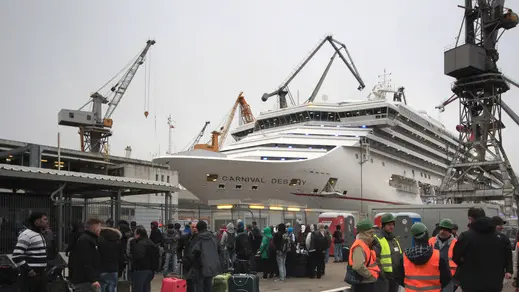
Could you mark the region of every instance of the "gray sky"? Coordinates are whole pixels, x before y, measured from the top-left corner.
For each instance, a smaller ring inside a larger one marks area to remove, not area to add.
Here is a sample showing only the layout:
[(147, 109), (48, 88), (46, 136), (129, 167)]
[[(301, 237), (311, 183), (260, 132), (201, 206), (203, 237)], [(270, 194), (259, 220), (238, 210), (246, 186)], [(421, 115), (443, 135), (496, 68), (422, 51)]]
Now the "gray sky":
[[(151, 49), (151, 88), (150, 117), (144, 118), (144, 66), (140, 69), (114, 115), (114, 136), (110, 139), (112, 154), (123, 155), (125, 146), (132, 145), (134, 157), (149, 159), (160, 150), (163, 155), (168, 145), (167, 117), (170, 113), (177, 124), (173, 134), (175, 150), (180, 150), (195, 137), (207, 119), (211, 121), (210, 130), (215, 129), (227, 115), (239, 92), (243, 91), (255, 114), (275, 107), (274, 98), (265, 104), (260, 100), (262, 93), (274, 90), (291, 72), (325, 35), (330, 33), (346, 44), (367, 86), (361, 93), (356, 90), (358, 84), (343, 64), (337, 59), (317, 99), (323, 94), (328, 95), (330, 101), (365, 98), (385, 68), (392, 73), (393, 84), (405, 86), (409, 104), (417, 109), (427, 110), (436, 119), (439, 113), (433, 108), (451, 95), (450, 86), (453, 80), (443, 74), (443, 53), (445, 48), (454, 44), (462, 18), (462, 10), (455, 6), (463, 1), (444, 0), (428, 1), (407, 0), (379, 1), (166, 1), (30, 1), (5, 0), (0, 3), (0, 53), (3, 57), (0, 78), (3, 105), (0, 109), (0, 137), (56, 146), (56, 133), (61, 131), (63, 147), (79, 149), (77, 129), (57, 126), (57, 113), (62, 108), (77, 109), (87, 101), (89, 96), (129, 62), (144, 46), (149, 37), (158, 41)], [(301, 100), (309, 96), (332, 54), (332, 49), (327, 45), (289, 87), (293, 92), (300, 91)], [(500, 66), (505, 74), (519, 81), (517, 50), (519, 42), (519, 28), (505, 33), (500, 42)], [(519, 153), (513, 140), (519, 128), (505, 117), (504, 146), (516, 170), (519, 165)], [(452, 132), (457, 123), (458, 103), (449, 106), (440, 118)], [(518, 90), (514, 88), (503, 97), (511, 107), (519, 111)]]

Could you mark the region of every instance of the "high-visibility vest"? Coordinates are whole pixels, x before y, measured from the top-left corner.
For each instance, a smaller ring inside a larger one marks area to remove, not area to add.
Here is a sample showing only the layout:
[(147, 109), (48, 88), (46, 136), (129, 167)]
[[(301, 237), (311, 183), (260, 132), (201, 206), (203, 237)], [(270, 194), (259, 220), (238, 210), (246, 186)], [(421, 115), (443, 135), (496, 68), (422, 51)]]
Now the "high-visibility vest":
[[(450, 245), (448, 251), (448, 260), (452, 276), (455, 274), (457, 267), (456, 263), (452, 260), (453, 252), (454, 247), (457, 241), (457, 239), (453, 239), (450, 243)], [(429, 240), (429, 244), (434, 248), (437, 241), (437, 237), (431, 237)]]
[(373, 276), (377, 280), (380, 272), (380, 269), (376, 261), (376, 252), (372, 249), (369, 248), (367, 244), (363, 241), (359, 239), (356, 239), (354, 243), (352, 245), (350, 249), (348, 264), (353, 267), (353, 252), (355, 248), (362, 248), (366, 257), (365, 262), (365, 264), (367, 268)]
[(404, 254), (403, 258), (404, 274), (405, 274), (404, 281), (404, 287), (406, 292), (421, 292), (425, 291), (430, 292), (440, 292), (442, 289), (440, 279), (440, 271), (439, 267), (440, 259), (440, 251), (434, 248), (432, 256), (426, 264), (422, 265), (416, 265), (408, 259), (408, 257)]
[[(385, 237), (379, 237), (375, 235), (379, 242), (381, 247), (380, 256), (379, 260), (382, 267), (382, 271), (390, 273), (393, 271), (391, 254), (392, 254), (389, 244), (389, 243)], [(395, 240), (397, 244), (399, 249), (399, 253), (402, 254), (402, 250), (401, 250), (399, 242), (398, 242), (395, 237), (394, 241)]]

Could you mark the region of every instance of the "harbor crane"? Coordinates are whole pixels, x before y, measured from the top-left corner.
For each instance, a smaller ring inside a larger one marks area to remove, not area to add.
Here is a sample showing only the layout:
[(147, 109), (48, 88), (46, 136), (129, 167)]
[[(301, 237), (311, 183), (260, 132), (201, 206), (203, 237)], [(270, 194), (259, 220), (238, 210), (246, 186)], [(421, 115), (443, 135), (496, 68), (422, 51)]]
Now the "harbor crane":
[[(285, 108), (288, 106), (286, 96), (288, 95), (293, 105), (295, 105), (293, 98), (291, 96), (288, 86), (289, 84), (322, 47), (327, 42), (334, 48), (334, 52), (318, 83), (307, 102), (313, 102), (325, 78), (336, 55), (340, 57), (359, 83), (358, 91), (365, 89), (365, 85), (346, 47), (346, 45), (336, 40), (331, 35), (327, 35), (310, 54), (280, 86), (274, 91), (270, 93), (264, 93), (261, 99), (265, 103), (270, 97), (278, 95), (279, 99), (279, 104), (280, 108)], [(345, 51), (347, 59), (341, 51), (341, 50)]]
[(240, 124), (254, 123), (255, 119), (252, 113), (250, 106), (246, 101), (241, 91), (233, 106), (230, 113), (227, 118), (224, 124), (220, 129), (220, 131), (216, 131), (216, 130), (211, 133), (211, 139), (208, 143), (204, 144), (198, 144), (194, 145), (194, 149), (201, 149), (205, 150), (218, 152), (223, 146), (230, 129), (231, 124), (234, 119), (235, 114), (238, 107), (240, 107)]
[(503, 148), (501, 131), (505, 127), (501, 120), (502, 108), (506, 111), (511, 110), (502, 100), (501, 95), (510, 89), (507, 78), (501, 73), (497, 65), (499, 57), (497, 44), (503, 32), (518, 26), (518, 16), (511, 10), (504, 7), (505, 0), (465, 0), (465, 6), (458, 6), (464, 10), (464, 43), (460, 45), (461, 30), (455, 47), (444, 53), (445, 74), (456, 79), (452, 87), (453, 96), (437, 108), (441, 109), (455, 99), (459, 100), (460, 114), (457, 129), (459, 133), (459, 143), (439, 190), (438, 197), (447, 202), (504, 200), (504, 212), (507, 217), (512, 215), (514, 202), (518, 202), (519, 183)]
[[(147, 54), (151, 46), (155, 44), (155, 40), (148, 40), (145, 47), (131, 64), (120, 80), (115, 85), (111, 87), (109, 93), (104, 95), (100, 94), (99, 91), (116, 78), (119, 74), (115, 76), (99, 90), (92, 94), (89, 101), (78, 110), (61, 109), (58, 115), (58, 124), (66, 126), (78, 127), (81, 141), (81, 151), (87, 151), (99, 153), (102, 152), (107, 152), (108, 143), (108, 139), (112, 134), (113, 121), (111, 117), (123, 97), (140, 66), (144, 63)], [(103, 117), (102, 110), (102, 104), (108, 104), (108, 108)], [(92, 105), (91, 111), (82, 110), (91, 103)]]
[(194, 140), (185, 147), (183, 151), (193, 150), (195, 145), (197, 145), (203, 136), (205, 132), (207, 127), (210, 123), (210, 121), (206, 121), (203, 127)]

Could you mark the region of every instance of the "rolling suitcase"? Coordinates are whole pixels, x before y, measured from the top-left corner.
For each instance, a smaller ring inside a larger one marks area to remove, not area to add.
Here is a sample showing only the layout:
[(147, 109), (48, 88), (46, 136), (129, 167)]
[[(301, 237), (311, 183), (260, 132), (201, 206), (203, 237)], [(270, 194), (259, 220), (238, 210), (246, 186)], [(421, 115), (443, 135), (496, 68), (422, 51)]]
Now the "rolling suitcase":
[(162, 283), (161, 292), (187, 292), (187, 284), (186, 280), (175, 278), (171, 277), (173, 278), (163, 278)]
[(228, 292), (259, 292), (259, 277), (254, 274), (235, 274), (230, 277), (228, 283), (228, 288), (229, 288)]

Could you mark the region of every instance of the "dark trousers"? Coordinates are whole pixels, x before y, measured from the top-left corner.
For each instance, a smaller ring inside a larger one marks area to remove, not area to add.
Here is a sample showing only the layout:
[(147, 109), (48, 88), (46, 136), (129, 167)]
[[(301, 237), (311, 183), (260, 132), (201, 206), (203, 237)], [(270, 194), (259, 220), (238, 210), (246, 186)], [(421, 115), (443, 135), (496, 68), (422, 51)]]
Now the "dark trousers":
[(322, 252), (317, 252), (316, 250), (315, 255), (316, 274), (317, 278), (319, 278), (324, 274), (325, 258), (325, 254)]
[(37, 275), (33, 277), (30, 277), (26, 274), (22, 274), (19, 278), (19, 282), (20, 292), (47, 292), (47, 279), (44, 273), (43, 272), (41, 273), (37, 273)]
[(366, 284), (357, 284), (351, 285), (351, 291), (354, 292), (379, 292), (375, 290), (375, 283), (368, 283)]
[(140, 270), (136, 271), (133, 271), (132, 278), (132, 292), (151, 292), (151, 281), (153, 280), (154, 276), (154, 271), (150, 270)]
[(278, 266), (274, 265), (273, 261), (267, 258), (268, 259), (261, 259), (262, 268), (263, 274), (263, 278), (266, 279), (269, 277), (272, 278), (274, 275), (277, 267)]
[(388, 279), (389, 284), (388, 291), (389, 292), (397, 292), (399, 291), (399, 287), (400, 287), (396, 280), (392, 279)]
[(197, 281), (196, 285), (195, 292), (212, 292), (212, 283), (213, 277), (205, 277)]
[(315, 278), (316, 264), (316, 253), (315, 251), (313, 252), (309, 252), (308, 256), (307, 265), (307, 275), (311, 278)]

